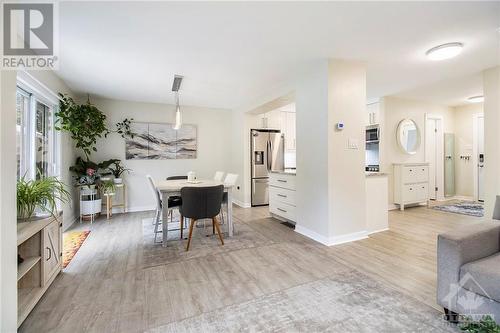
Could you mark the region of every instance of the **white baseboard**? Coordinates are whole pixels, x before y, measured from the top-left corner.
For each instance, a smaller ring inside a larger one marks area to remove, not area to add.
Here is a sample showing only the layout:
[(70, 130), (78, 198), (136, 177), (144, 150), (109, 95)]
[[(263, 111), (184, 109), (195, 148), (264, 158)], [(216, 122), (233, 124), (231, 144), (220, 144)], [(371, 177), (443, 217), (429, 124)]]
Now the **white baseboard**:
[(385, 231), (387, 231), (390, 229), (388, 228), (384, 228), (382, 229), (371, 231), (368, 232), (367, 235), (371, 235), (377, 233)]
[(245, 203), (238, 200), (233, 199), (233, 203), (242, 208), (250, 208), (251, 206), (251, 204), (249, 203)]
[(388, 206), (388, 210), (391, 211), (391, 210), (395, 210), (399, 209), (398, 205), (394, 204), (389, 204)]
[(474, 197), (472, 196), (466, 196), (454, 195), (456, 196), (448, 197), (447, 196), (446, 200), (459, 200), (470, 201), (474, 201)]
[(324, 245), (329, 246), (337, 245), (367, 238), (367, 232), (363, 231), (332, 237), (326, 237), (316, 232), (297, 224), (295, 226), (295, 231)]
[[(151, 211), (156, 209), (156, 207), (154, 206), (130, 206), (132, 207), (127, 207), (126, 211), (127, 213), (134, 212)], [(122, 209), (118, 207), (116, 212), (120, 212), (124, 211)]]

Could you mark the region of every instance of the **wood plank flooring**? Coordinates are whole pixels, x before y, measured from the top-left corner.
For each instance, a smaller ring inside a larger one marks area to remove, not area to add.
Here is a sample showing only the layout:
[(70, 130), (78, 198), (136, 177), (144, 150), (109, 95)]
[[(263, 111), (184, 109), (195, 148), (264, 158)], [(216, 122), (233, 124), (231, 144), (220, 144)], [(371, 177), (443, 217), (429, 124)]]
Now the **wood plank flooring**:
[(75, 225), (76, 230), (91, 230), (90, 235), (71, 263), (57, 279), (20, 328), (22, 332), (140, 332), (209, 311), (256, 298), (273, 292), (320, 279), (347, 267), (356, 269), (424, 303), (439, 309), (435, 302), (436, 274), (436, 238), (438, 233), (449, 231), (461, 225), (481, 222), (480, 218), (446, 213), (422, 207), (389, 212), (390, 230), (375, 234), (364, 240), (332, 247), (326, 247), (296, 233), (276, 220), (269, 219), (267, 207), (244, 209), (234, 207), (236, 223), (244, 223), (260, 233), (275, 240), (274, 244), (251, 248), (144, 269), (142, 263), (142, 220), (153, 215), (147, 212), (116, 215), (110, 220), (101, 219), (92, 225)]

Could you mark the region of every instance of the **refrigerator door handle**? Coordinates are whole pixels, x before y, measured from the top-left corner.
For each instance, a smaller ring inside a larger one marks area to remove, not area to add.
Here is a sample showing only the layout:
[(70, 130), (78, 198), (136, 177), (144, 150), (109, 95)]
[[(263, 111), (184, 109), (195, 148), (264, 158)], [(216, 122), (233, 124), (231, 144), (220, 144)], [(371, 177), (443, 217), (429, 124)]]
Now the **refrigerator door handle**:
[(271, 146), (270, 141), (267, 141), (266, 145), (267, 161), (267, 168), (268, 172), (270, 171), (271, 167)]

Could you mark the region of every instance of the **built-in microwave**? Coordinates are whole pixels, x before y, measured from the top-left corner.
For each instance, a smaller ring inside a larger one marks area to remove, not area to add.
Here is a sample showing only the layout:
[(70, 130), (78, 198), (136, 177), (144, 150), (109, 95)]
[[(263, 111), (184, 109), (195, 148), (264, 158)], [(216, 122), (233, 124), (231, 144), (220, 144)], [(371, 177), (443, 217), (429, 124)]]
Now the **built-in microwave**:
[(380, 133), (379, 126), (377, 125), (366, 126), (366, 143), (378, 142), (380, 138)]

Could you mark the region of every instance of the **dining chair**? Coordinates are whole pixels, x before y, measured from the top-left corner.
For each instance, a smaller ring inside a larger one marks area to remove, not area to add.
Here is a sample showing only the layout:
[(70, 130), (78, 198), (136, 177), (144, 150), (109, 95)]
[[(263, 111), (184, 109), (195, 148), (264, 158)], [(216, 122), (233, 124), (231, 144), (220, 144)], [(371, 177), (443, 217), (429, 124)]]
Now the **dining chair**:
[[(188, 178), (188, 177), (183, 175), (181, 176), (170, 176), (165, 179), (167, 180), (187, 180)], [(180, 222), (180, 235), (181, 239), (183, 238), (184, 224), (184, 220), (181, 215)], [(182, 202), (180, 196), (171, 196), (172, 199)]]
[[(156, 202), (156, 207), (155, 216), (153, 222), (154, 226), (154, 242), (157, 243), (157, 234), (162, 232), (158, 229), (162, 222), (162, 214), (163, 204), (161, 194), (157, 188), (155, 183), (153, 179), (150, 175), (146, 175), (147, 178), (150, 185), (150, 187), (153, 192)], [(180, 198), (170, 197), (168, 201), (168, 206), (170, 218), (172, 222), (173, 208), (179, 208), (182, 202)], [(181, 240), (182, 238), (182, 227), (181, 229)], [(181, 219), (182, 221), (182, 214)], [(168, 223), (168, 221), (165, 222)]]
[(213, 235), (217, 231), (221, 244), (224, 245), (224, 243), (217, 217), (221, 211), (222, 199), (224, 188), (223, 184), (218, 186), (200, 187), (183, 187), (181, 190), (182, 205), (180, 209), (182, 216), (190, 219), (189, 233), (186, 251), (189, 251), (194, 226), (197, 220), (204, 219), (212, 219), (212, 227)]
[(224, 174), (224, 172), (220, 171), (216, 171), (216, 172), (213, 179), (216, 181), (222, 182)]
[[(227, 185), (231, 186), (235, 186), (239, 175), (237, 174), (228, 173), (225, 178), (224, 180), (224, 184)], [(228, 212), (228, 196), (227, 192), (223, 192), (223, 200), (222, 204), (226, 207), (226, 212)], [(222, 224), (225, 224), (224, 217), (224, 213), (222, 208), (221, 210)]]

